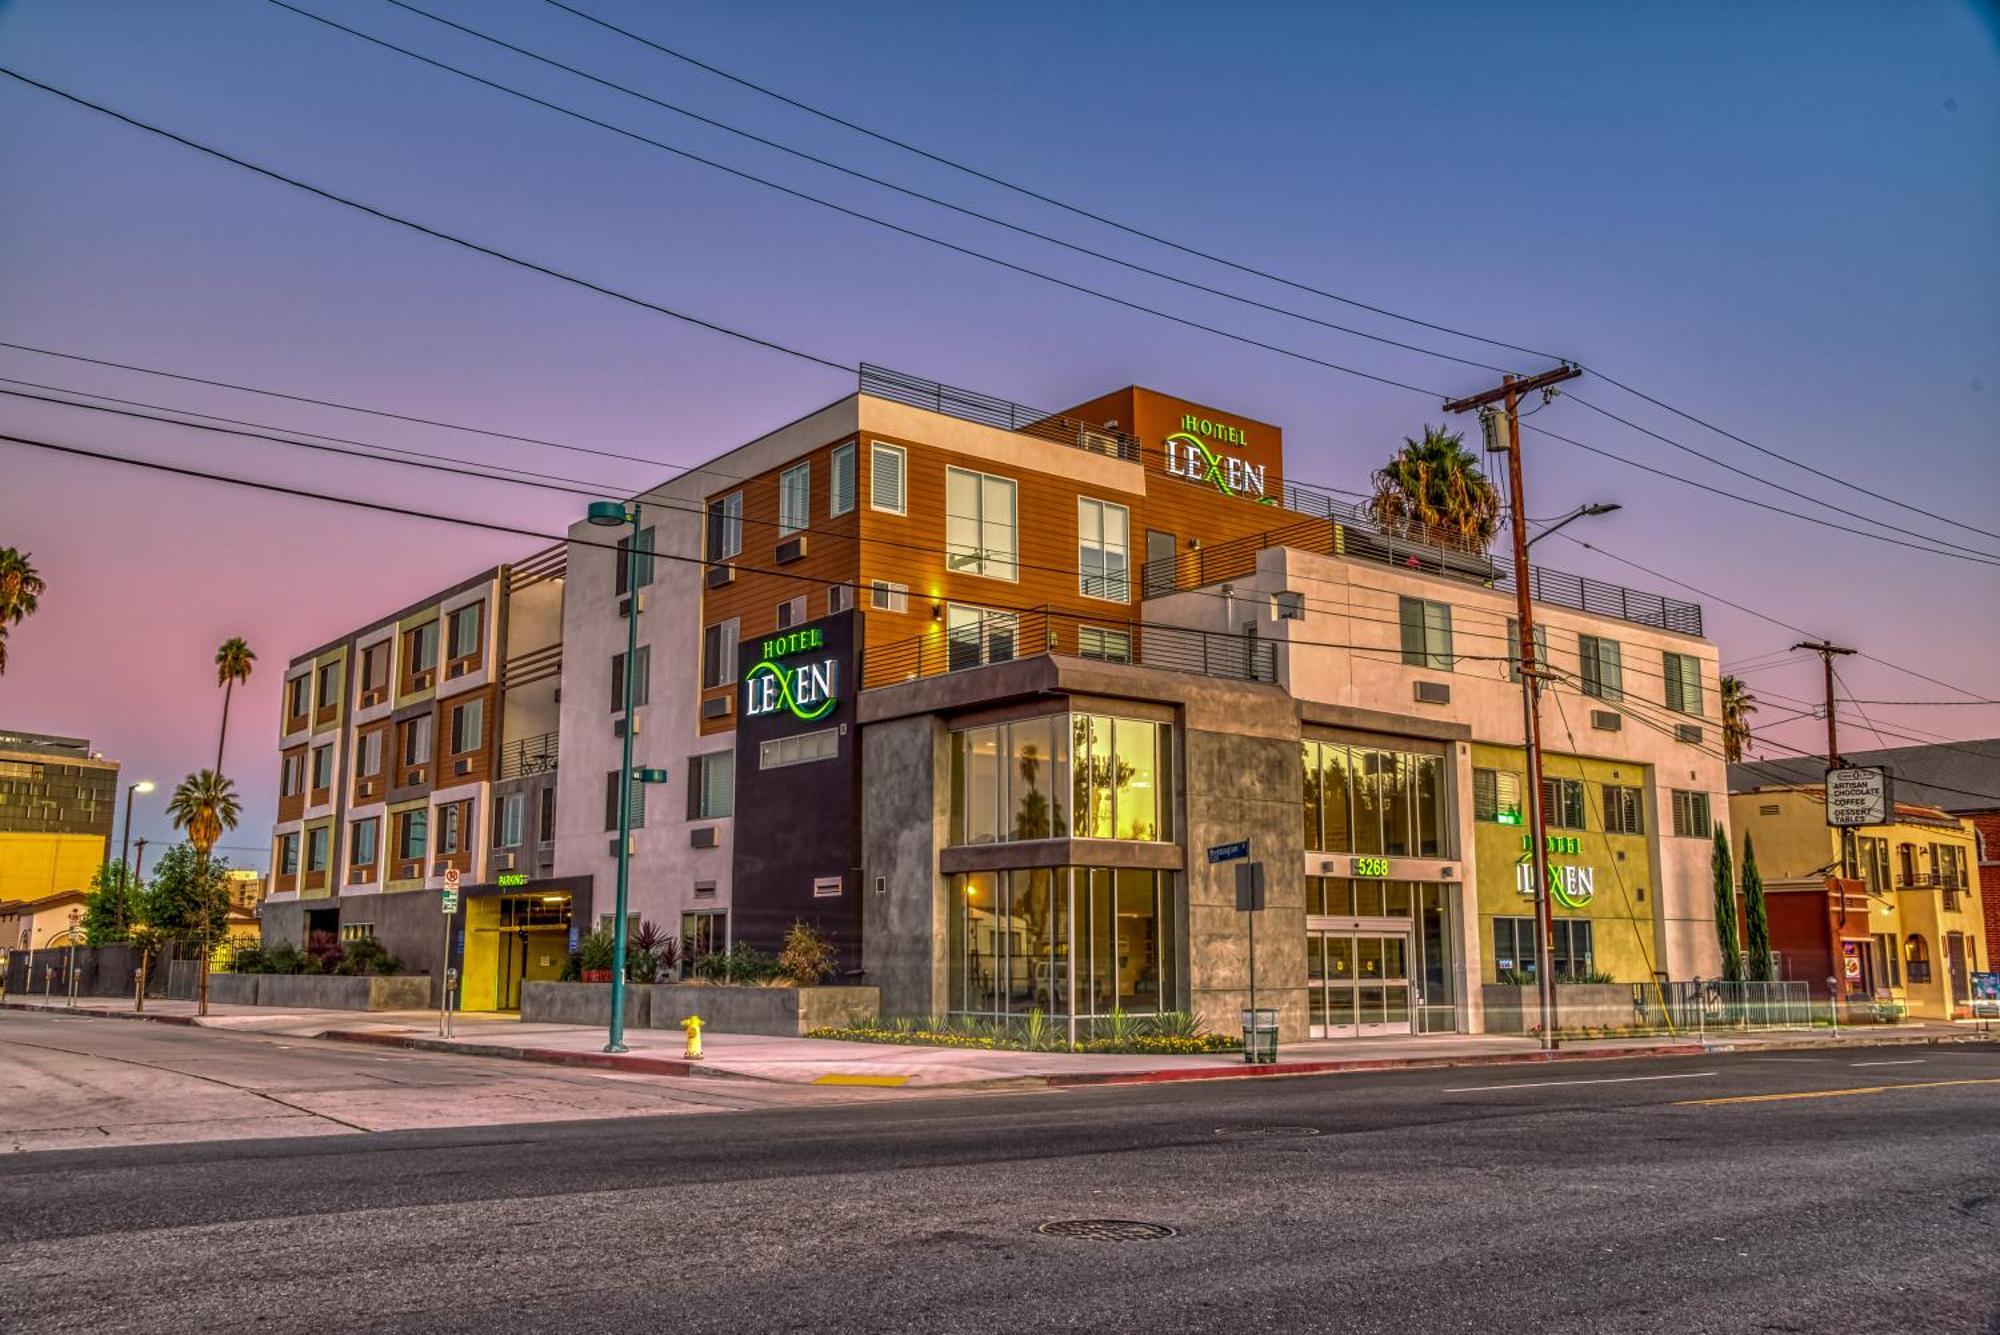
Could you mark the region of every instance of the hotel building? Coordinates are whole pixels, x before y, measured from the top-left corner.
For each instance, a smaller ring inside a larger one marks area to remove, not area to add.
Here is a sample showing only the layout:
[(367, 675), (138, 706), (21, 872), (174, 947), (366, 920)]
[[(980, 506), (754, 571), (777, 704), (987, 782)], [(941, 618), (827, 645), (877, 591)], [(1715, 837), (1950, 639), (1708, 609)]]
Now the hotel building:
[[(628, 582), (619, 529), (574, 527), (564, 590), (554, 873), (590, 887), (601, 922), (615, 881), (620, 741), (630, 726), (636, 762), (672, 779), (634, 793), (631, 912), (710, 950), (738, 940), (771, 951), (794, 920), (814, 923), (840, 946), (845, 978), (880, 987), (885, 1014), (978, 1016), (1192, 1011), (1229, 1028), (1250, 987), (1248, 921), (1235, 907), (1232, 866), (1209, 866), (1207, 849), (1246, 840), (1268, 887), (1255, 927), (1258, 1000), (1278, 1006), (1283, 1037), (1479, 1031), (1483, 989), (1539, 970), (1523, 838), (1521, 706), (1512, 655), (1513, 573), (1481, 552), (1421, 531), (1386, 532), (1359, 509), (1288, 477), (1281, 429), (1253, 418), (1132, 387), (1053, 414), (867, 367), (856, 392), (640, 495), (640, 571)], [(1708, 869), (1712, 826), (1727, 819), (1715, 653), (1693, 604), (1537, 569), (1538, 636), (1559, 680), (1543, 702), (1559, 972), (1634, 982), (1718, 973)], [(637, 663), (625, 663), (626, 616), (639, 612)], [(634, 718), (621, 713), (626, 671), (637, 672)]]

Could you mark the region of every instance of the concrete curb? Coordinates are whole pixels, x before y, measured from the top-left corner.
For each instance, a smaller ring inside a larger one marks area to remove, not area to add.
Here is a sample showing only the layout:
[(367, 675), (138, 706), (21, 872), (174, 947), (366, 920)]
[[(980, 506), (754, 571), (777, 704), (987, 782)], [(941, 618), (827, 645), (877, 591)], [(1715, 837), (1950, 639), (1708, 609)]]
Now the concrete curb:
[(313, 1037), (323, 1040), (563, 1066), (669, 1076), (751, 1079), (731, 1072), (717, 1070), (689, 1060), (597, 1052), (560, 1050), (498, 1044), (467, 1044), (439, 1038), (363, 1031), (327, 1030)]
[(196, 1026), (199, 1022), (199, 1017), (188, 1015), (134, 1012), (129, 1010), (116, 1010), (100, 1007), (71, 1007), (8, 999), (0, 1001), (0, 1009), (49, 1014), (80, 1016), (92, 1018), (115, 1019), (186, 1026)]

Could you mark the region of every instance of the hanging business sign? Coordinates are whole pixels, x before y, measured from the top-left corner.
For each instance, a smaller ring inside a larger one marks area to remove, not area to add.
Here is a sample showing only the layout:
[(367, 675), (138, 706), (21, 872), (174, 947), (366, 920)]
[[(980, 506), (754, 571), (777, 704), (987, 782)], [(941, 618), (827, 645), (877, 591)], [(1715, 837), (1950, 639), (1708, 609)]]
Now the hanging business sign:
[[(1559, 864), (1552, 861), (1547, 864), (1548, 889), (1552, 899), (1569, 910), (1580, 910), (1588, 905), (1595, 897), (1594, 868), (1575, 864)], [(1517, 865), (1517, 890), (1524, 898), (1535, 895), (1531, 837), (1524, 837), (1522, 843), (1523, 853)], [(1574, 856), (1580, 852), (1580, 841), (1576, 836), (1548, 835), (1548, 853)]]
[(1198, 485), (1212, 486), (1224, 495), (1275, 504), (1275, 499), (1266, 495), (1266, 465), (1253, 463), (1241, 455), (1229, 452), (1230, 447), (1246, 447), (1250, 444), (1243, 429), (1193, 414), (1183, 415), (1179, 430), (1167, 436), (1165, 443), (1167, 473)]
[(1893, 809), (1892, 785), (1887, 770), (1877, 767), (1840, 767), (1826, 770), (1825, 781), (1827, 824), (1834, 827), (1853, 827), (1890, 824)]
[(743, 714), (751, 718), (787, 712), (803, 722), (824, 719), (837, 705), (839, 666), (838, 658), (825, 652), (824, 631), (816, 625), (763, 640), (760, 647), (760, 660), (745, 673), (742, 684)]

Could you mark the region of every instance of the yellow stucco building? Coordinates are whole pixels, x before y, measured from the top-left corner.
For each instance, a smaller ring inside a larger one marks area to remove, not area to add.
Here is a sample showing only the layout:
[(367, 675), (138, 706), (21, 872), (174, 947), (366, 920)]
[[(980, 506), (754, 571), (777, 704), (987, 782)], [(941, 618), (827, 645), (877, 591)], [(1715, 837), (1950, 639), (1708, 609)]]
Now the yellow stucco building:
[(1758, 787), (1731, 795), (1731, 826), (1740, 877), (1746, 839), (1753, 842), (1783, 977), (1808, 981), (1822, 992), (1830, 976), (1848, 1002), (1902, 1007), (1913, 1018), (1958, 1018), (1969, 1012), (1970, 974), (1993, 967), (1981, 951), (1982, 910), (1974, 832), (1969, 823), (1935, 808), (1896, 803), (1894, 823), (1855, 829), (1850, 880), (1841, 881), (1841, 831), (1827, 825), (1823, 786)]

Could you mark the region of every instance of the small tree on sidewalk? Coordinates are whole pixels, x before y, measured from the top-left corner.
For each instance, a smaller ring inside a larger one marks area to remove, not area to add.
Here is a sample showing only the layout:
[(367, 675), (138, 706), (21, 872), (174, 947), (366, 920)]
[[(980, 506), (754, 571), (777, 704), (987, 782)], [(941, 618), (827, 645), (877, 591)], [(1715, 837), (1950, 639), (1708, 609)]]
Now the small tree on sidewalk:
[(127, 939), (129, 928), (137, 917), (135, 910), (136, 889), (131, 884), (122, 861), (113, 860), (102, 865), (94, 875), (82, 922), (85, 944), (93, 947), (121, 942)]
[(1740, 953), (1731, 851), (1724, 831), (1718, 827), (1713, 834), (1712, 868), (1714, 881), (1714, 912), (1717, 937), (1722, 960), (1723, 976), (1728, 982), (1742, 981), (1742, 963)]
[(1741, 888), (1744, 904), (1745, 930), (1751, 980), (1768, 983), (1776, 980), (1776, 966), (1771, 944), (1765, 894), (1755, 860), (1754, 849), (1750, 836), (1746, 834)]

